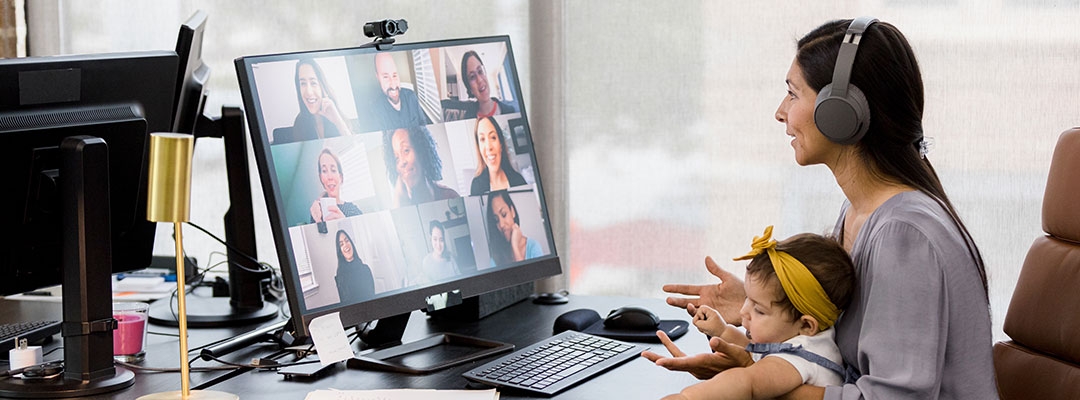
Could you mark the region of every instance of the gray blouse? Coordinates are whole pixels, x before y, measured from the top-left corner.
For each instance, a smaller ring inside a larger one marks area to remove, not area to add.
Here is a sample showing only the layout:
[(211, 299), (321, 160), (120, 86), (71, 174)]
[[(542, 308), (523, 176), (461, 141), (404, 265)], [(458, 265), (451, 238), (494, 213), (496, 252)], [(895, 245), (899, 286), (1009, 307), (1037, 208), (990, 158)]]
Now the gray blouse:
[[(836, 339), (845, 362), (863, 375), (855, 384), (826, 387), (825, 399), (895, 399), (902, 398), (935, 399), (998, 399), (994, 378), (990, 314), (986, 296), (975, 261), (964, 236), (947, 211), (927, 194), (917, 191), (896, 194), (874, 211), (858, 232), (851, 252), (858, 280), (851, 303), (836, 324)], [(850, 204), (845, 202), (834, 232), (837, 237), (841, 237), (844, 217)]]

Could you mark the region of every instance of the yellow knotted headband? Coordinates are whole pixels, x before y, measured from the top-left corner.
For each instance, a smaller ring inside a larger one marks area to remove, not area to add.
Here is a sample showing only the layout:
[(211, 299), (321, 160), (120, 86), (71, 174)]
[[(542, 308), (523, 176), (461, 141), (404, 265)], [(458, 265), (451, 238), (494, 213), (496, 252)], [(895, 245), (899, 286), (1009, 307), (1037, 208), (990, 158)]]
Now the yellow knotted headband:
[(773, 226), (768, 226), (761, 237), (755, 237), (752, 243), (752, 250), (745, 255), (734, 259), (735, 261), (751, 259), (763, 252), (767, 252), (781, 286), (794, 307), (803, 314), (813, 316), (819, 323), (819, 329), (823, 331), (833, 325), (841, 312), (831, 301), (820, 284), (807, 267), (794, 257), (785, 252), (776, 250), (777, 242), (771, 238)]

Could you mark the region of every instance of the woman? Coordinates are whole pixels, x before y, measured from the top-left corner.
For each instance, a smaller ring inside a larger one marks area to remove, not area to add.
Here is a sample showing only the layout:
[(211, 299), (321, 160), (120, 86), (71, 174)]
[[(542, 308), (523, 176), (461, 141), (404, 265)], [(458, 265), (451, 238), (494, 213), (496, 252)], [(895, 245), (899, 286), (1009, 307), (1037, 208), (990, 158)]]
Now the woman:
[(343, 230), (339, 230), (336, 235), (338, 244), (337, 248), (338, 266), (335, 277), (340, 303), (351, 303), (372, 298), (375, 293), (374, 279), (370, 267), (363, 262), (356, 253), (354, 244), (350, 236)]
[(487, 228), (491, 258), (491, 266), (500, 266), (541, 256), (542, 251), (538, 243), (534, 240), (525, 236), (521, 230), (519, 215), (509, 193), (504, 190), (491, 192), (488, 198), (487, 215)]
[[(905, 37), (892, 25), (880, 22), (869, 25), (859, 43), (849, 81), (866, 96), (869, 113), (868, 131), (852, 145), (830, 142), (818, 128), (829, 121), (814, 121), (816, 95), (831, 82), (841, 43), (851, 20), (828, 22), (800, 39), (796, 56), (787, 75), (788, 92), (774, 116), (786, 126), (799, 165), (824, 164), (831, 169), (846, 198), (834, 231), (855, 262), (857, 283), (852, 303), (836, 324), (836, 339), (845, 363), (862, 376), (853, 384), (823, 388), (804, 385), (789, 394), (788, 398), (997, 398), (991, 350), (992, 340), (985, 269), (979, 252), (959, 218), (923, 150), (923, 82), (914, 54)], [(708, 258), (706, 264), (724, 283), (704, 286), (667, 285), (664, 291), (700, 295), (699, 299), (668, 299), (672, 305), (705, 304), (717, 308), (728, 322), (738, 324), (737, 307), (745, 296), (737, 278), (721, 270)], [(687, 370), (702, 378), (728, 366), (731, 359), (743, 356), (739, 349), (714, 338), (711, 344), (716, 353), (686, 357), (665, 336), (661, 336), (673, 359), (647, 352), (643, 355), (668, 369)]]
[(478, 164), (476, 174), (471, 183), (470, 195), (476, 196), (494, 190), (502, 190), (526, 184), (524, 177), (510, 166), (508, 151), (505, 145), (503, 133), (497, 122), (491, 116), (477, 120), (475, 136), (477, 144), (477, 158)]
[(297, 99), (301, 109), (294, 121), (291, 134), (280, 138), (275, 137), (274, 144), (327, 138), (348, 135), (352, 134), (350, 130), (337, 107), (335, 97), (326, 82), (323, 72), (317, 63), (310, 59), (302, 59), (297, 62), (294, 81), (296, 85)]
[(460, 197), (456, 191), (437, 182), (442, 180), (442, 162), (436, 150), (436, 144), (427, 128), (422, 126), (385, 131), (383, 137), (384, 158), (389, 180), (393, 185), (393, 207), (399, 207)]
[(471, 112), (477, 119), (503, 114), (508, 114), (518, 112), (513, 104), (505, 102), (491, 96), (487, 74), (483, 62), (475, 51), (470, 50), (464, 54), (461, 63), (461, 77), (465, 80), (467, 96), (477, 99), (475, 112)]
[(328, 149), (323, 149), (318, 158), (318, 172), (320, 181), (324, 191), (312, 204), (310, 208), (311, 223), (322, 223), (326, 221), (361, 215), (361, 211), (355, 204), (343, 200), (341, 196), (341, 187), (343, 183), (343, 173), (339, 159)]
[(436, 220), (431, 220), (429, 228), (431, 239), (432, 251), (424, 257), (422, 264), (423, 273), (428, 282), (435, 282), (459, 275), (460, 271), (453, 259), (450, 250), (446, 245), (445, 234), (445, 229), (442, 223)]

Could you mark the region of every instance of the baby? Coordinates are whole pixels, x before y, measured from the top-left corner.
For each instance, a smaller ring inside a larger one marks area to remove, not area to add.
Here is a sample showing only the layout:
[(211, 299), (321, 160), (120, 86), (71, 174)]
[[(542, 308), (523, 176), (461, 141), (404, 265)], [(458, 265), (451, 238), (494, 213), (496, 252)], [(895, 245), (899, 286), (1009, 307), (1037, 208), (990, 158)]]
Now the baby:
[(725, 323), (717, 311), (707, 306), (687, 308), (696, 314), (693, 322), (700, 331), (710, 336), (717, 336), (731, 343), (746, 346), (754, 362), (744, 367), (729, 369), (704, 382), (687, 387), (679, 394), (666, 397), (672, 399), (728, 399), (773, 398), (784, 394), (805, 383), (818, 386), (837, 385), (856, 378), (845, 370), (831, 327), (850, 300), (855, 280), (853, 263), (847, 253), (836, 240), (813, 234), (799, 234), (778, 243), (771, 239), (772, 226), (768, 226), (762, 237), (755, 237), (751, 252), (734, 260), (750, 259), (744, 282), (747, 297), (740, 311), (745, 335), (733, 326)]

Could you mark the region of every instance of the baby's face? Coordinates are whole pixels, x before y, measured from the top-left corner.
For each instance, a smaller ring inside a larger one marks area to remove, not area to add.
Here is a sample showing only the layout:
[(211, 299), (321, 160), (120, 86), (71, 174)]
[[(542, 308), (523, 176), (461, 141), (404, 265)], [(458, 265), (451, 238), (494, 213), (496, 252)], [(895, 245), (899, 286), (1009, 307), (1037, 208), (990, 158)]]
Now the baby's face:
[(754, 343), (781, 343), (798, 335), (801, 322), (793, 317), (792, 313), (783, 310), (776, 302), (780, 300), (783, 291), (779, 283), (775, 278), (760, 283), (760, 279), (747, 275), (744, 280), (744, 287), (748, 297), (740, 311), (743, 326), (746, 330), (748, 338)]

